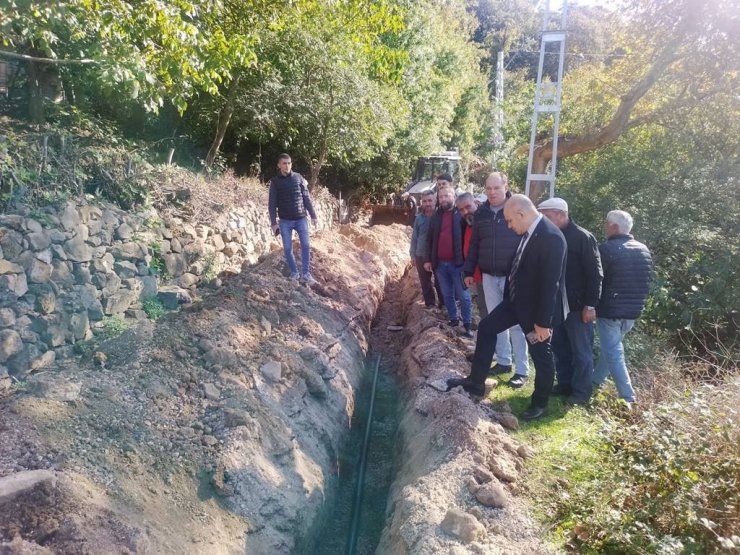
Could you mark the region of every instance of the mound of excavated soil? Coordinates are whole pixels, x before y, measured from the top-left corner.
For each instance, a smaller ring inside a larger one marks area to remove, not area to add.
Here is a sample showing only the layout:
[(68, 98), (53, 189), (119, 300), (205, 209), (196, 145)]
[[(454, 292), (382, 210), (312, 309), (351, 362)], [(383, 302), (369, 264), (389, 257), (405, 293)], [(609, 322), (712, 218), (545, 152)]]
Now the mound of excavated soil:
[(532, 453), (528, 447), (517, 444), (505, 430), (518, 428), (518, 421), (507, 406), (494, 406), (488, 401), (478, 403), (461, 389), (446, 394), (431, 386), (449, 378), (468, 374), (470, 366), (465, 355), (473, 350), (474, 344), (446, 326), (443, 314), (426, 310), (419, 298), (416, 278), (409, 273), (397, 287), (400, 311), (393, 319), (406, 325), (401, 338), (405, 346), (398, 360), (400, 378), (405, 382), (408, 406), (400, 425), (400, 466), (395, 479), (389, 505), (390, 518), (376, 553), (393, 554), (543, 554), (554, 552), (540, 540), (542, 532), (532, 519), (525, 500), (517, 496), (520, 473)]
[(289, 553), (296, 538), (306, 533), (332, 479), (338, 445), (348, 425), (369, 336), (370, 322), (382, 298), (385, 283), (400, 279), (408, 264), (408, 229), (398, 226), (369, 229), (347, 226), (313, 236), (313, 272), (320, 284), (309, 290), (288, 280), (280, 251), (237, 276), (225, 277), (222, 285), (179, 313), (169, 315), (154, 324), (144, 324), (100, 345), (95, 360), (73, 362), (58, 371), (36, 374), (0, 401), (0, 553)]
[[(100, 354), (90, 360), (71, 362), (58, 371), (35, 374), (0, 400), (0, 554), (98, 554), (102, 553), (287, 554), (307, 535), (335, 476), (339, 443), (346, 434), (368, 345), (383, 355), (386, 367), (396, 367), (406, 395), (396, 451), (401, 462), (390, 494), (388, 519), (377, 554), (548, 553), (518, 491), (519, 474), (531, 453), (506, 433), (518, 423), (507, 408), (473, 401), (462, 390), (443, 394), (432, 387), (435, 382), (469, 371), (465, 356), (474, 345), (445, 326), (442, 314), (426, 311), (419, 302), (417, 278), (408, 270), (408, 228), (345, 226), (313, 236), (313, 272), (320, 283), (311, 290), (289, 281), (281, 251), (235, 276), (223, 276), (223, 286), (205, 293), (195, 303), (154, 323), (146, 323), (98, 346)], [(371, 331), (371, 324), (389, 283), (393, 284)]]

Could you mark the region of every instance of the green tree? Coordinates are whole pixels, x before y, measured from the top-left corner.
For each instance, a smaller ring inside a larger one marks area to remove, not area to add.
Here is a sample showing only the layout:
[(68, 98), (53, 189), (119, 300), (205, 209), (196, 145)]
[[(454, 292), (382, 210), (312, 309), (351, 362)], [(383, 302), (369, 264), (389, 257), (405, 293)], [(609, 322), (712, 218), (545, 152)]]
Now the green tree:
[[(0, 11), (0, 56), (22, 61), (25, 65), (29, 92), (29, 111), (33, 121), (43, 121), (42, 74), (56, 75), (58, 67), (75, 65), (87, 68), (81, 78), (97, 80), (103, 88), (122, 92), (135, 100), (148, 110), (155, 111), (168, 99), (182, 112), (186, 109), (188, 101), (198, 89), (217, 95), (219, 84), (230, 79), (230, 71), (234, 65), (244, 63), (253, 57), (253, 38), (247, 32), (227, 37), (216, 24), (224, 13), (224, 4), (217, 0), (179, 0), (172, 2), (157, 0), (122, 1), (72, 0), (59, 2), (3, 0)], [(249, 14), (250, 3), (241, 1), (242, 8)]]
[[(632, 0), (628, 11), (613, 14), (605, 24), (615, 30), (611, 41), (624, 55), (617, 59), (610, 57), (601, 63), (581, 66), (564, 79), (563, 105), (577, 107), (584, 102), (588, 105), (589, 117), (570, 119), (568, 113), (562, 113), (563, 128), (558, 139), (558, 158), (564, 158), (595, 150), (618, 139), (625, 132), (647, 124), (659, 123), (665, 125), (680, 122), (710, 98), (722, 95), (732, 98), (739, 67), (737, 14), (740, 7), (735, 0), (721, 1), (708, 4), (694, 0)], [(536, 147), (533, 165), (534, 173), (545, 173), (552, 156), (553, 139), (545, 134)], [(535, 200), (542, 195), (543, 183), (536, 183), (529, 193)], [(584, 90), (584, 82), (589, 83), (588, 90)]]
[(265, 29), (257, 53), (257, 64), (242, 69), (227, 98), (206, 163), (212, 164), (229, 123), (234, 122), (237, 136), (261, 139), (265, 136), (298, 154), (311, 168), (310, 184), (315, 184), (323, 165), (329, 160), (365, 159), (384, 143), (392, 127), (393, 112), (398, 105), (393, 87), (399, 76), (399, 60), (404, 54), (385, 42), (384, 37), (399, 31), (402, 26), (399, 6), (389, 2), (356, 0), (334, 4), (310, 1), (300, 2), (284, 14), (284, 25), (271, 25)]
[(396, 39), (407, 53), (399, 88), (406, 110), (395, 121), (396, 129), (382, 152), (368, 163), (354, 165), (353, 178), (378, 198), (408, 181), (413, 162), (418, 158), (451, 147), (459, 147), (465, 165), (469, 165), (479, 149), (488, 147), (485, 130), (490, 129), (491, 113), (487, 90), (489, 72), (483, 61), (484, 51), (472, 40), (477, 24), (473, 15), (466, 10), (466, 2), (427, 0), (408, 4), (406, 15), (406, 28)]

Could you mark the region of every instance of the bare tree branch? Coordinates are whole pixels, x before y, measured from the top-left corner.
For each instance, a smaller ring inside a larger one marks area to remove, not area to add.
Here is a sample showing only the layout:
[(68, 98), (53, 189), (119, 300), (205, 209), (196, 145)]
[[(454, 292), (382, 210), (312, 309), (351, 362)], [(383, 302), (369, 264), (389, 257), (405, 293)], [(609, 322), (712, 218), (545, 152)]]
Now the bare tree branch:
[(3, 57), (31, 62), (56, 65), (89, 65), (99, 63), (95, 60), (91, 59), (60, 59), (39, 57), (16, 53), (0, 49), (0, 57)]

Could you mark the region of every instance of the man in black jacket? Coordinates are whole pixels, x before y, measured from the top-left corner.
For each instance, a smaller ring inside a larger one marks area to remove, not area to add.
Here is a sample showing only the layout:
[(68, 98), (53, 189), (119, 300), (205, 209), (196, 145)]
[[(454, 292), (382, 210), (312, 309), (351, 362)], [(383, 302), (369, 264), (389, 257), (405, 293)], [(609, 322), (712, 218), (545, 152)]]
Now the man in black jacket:
[(630, 232), (634, 221), (629, 213), (618, 210), (608, 212), (604, 229), (607, 240), (599, 246), (604, 275), (601, 299), (596, 308), (597, 324), (600, 340), (601, 350), (594, 374), (594, 385), (599, 387), (610, 373), (620, 396), (630, 407), (636, 399), (624, 358), (623, 338), (632, 328), (636, 319), (643, 309), (648, 294), (652, 270), (652, 258), (647, 247), (634, 239)]
[(565, 280), (569, 311), (565, 320), (553, 329), (552, 348), (555, 360), (557, 381), (553, 393), (567, 396), (571, 404), (587, 404), (591, 397), (593, 376), (593, 323), (596, 318), (595, 308), (600, 297), (603, 276), (597, 243), (593, 235), (573, 222), (569, 215), (567, 201), (556, 197), (543, 201), (538, 207), (541, 213), (559, 228), (565, 237), (568, 249)]
[[(487, 177), (485, 184), (486, 200), (475, 213), (469, 250), (465, 262), (465, 283), (470, 288), (473, 284), (473, 274), (477, 266), (482, 273), (482, 284), (489, 313), (503, 300), (506, 277), (510, 271), (512, 262), (521, 239), (517, 234), (508, 228), (504, 216), (504, 207), (511, 194), (508, 190), (506, 174), (494, 172)], [(512, 370), (512, 361), (516, 366), (516, 371), (507, 384), (514, 388), (520, 388), (527, 382), (529, 370), (527, 342), (520, 326), (516, 325), (509, 330), (505, 330), (498, 335), (496, 346), (496, 364), (489, 373), (495, 375), (507, 373)]]
[(472, 337), (472, 304), (469, 292), (463, 285), (462, 273), (464, 260), (463, 249), (463, 228), (460, 213), (455, 209), (451, 175), (442, 174), (437, 181), (438, 208), (431, 218), (427, 235), (427, 246), (424, 267), (426, 271), (434, 271), (441, 288), (451, 327), (458, 327), (459, 321), (456, 300), (460, 301), (465, 336)]
[[(292, 171), (292, 160), (288, 154), (281, 154), (278, 158), (278, 164), (279, 174), (270, 180), (268, 209), (272, 228), (275, 234), (280, 233), (283, 244), (285, 257), (290, 269), (290, 278), (310, 286), (316, 283), (310, 272), (310, 250), (309, 229), (307, 214), (311, 216), (312, 224), (317, 225), (317, 218), (307, 186), (306, 181), (301, 174)], [(292, 238), (293, 230), (297, 231), (301, 247), (301, 255), (302, 271), (299, 275), (293, 252)]]
[(448, 389), (459, 386), (473, 394), (482, 395), (485, 390), (484, 384), (496, 344), (498, 333), (517, 324), (521, 325), (530, 344), (529, 350), (535, 366), (535, 386), (530, 406), (521, 416), (526, 420), (541, 418), (546, 412), (546, 408), (553, 385), (555, 370), (550, 341), (553, 326), (561, 322), (564, 317), (563, 282), (565, 270), (566, 250), (565, 238), (558, 228), (540, 214), (527, 196), (517, 194), (511, 196), (504, 209), (504, 215), (508, 226), (522, 237), (507, 280), (504, 299), (489, 315), (480, 322), (471, 372), (467, 378), (447, 380)]

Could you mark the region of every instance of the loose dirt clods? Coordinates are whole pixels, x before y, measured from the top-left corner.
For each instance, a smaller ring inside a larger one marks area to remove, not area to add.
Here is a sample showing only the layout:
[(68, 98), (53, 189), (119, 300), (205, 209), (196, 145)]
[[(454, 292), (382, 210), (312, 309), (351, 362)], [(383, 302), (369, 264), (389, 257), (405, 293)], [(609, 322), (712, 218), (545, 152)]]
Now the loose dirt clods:
[(517, 420), (506, 407), (474, 402), (463, 392), (438, 392), (429, 384), (466, 371), (472, 342), (441, 325), (443, 315), (426, 312), (418, 301), (417, 282), (408, 270), (408, 229), (400, 226), (368, 228), (344, 226), (313, 236), (313, 272), (320, 284), (310, 289), (296, 285), (286, 277), (282, 253), (277, 252), (236, 276), (222, 276), (223, 284), (180, 312), (133, 328), (97, 348), (104, 363), (74, 360), (58, 371), (38, 373), (0, 399), (0, 479), (17, 480), (20, 472), (35, 471), (41, 480), (1, 500), (0, 549), (5, 553), (129, 553), (288, 554), (297, 549), (296, 540), (307, 535), (320, 506), (331, 501), (327, 496), (336, 473), (337, 453), (353, 412), (365, 354), (370, 346), (383, 354), (387, 368), (398, 368), (398, 378), (407, 394), (397, 451), (400, 462), (389, 502), (389, 516), (377, 553), (548, 553), (516, 490), (520, 472), (531, 451), (515, 443), (503, 428), (516, 429)]

